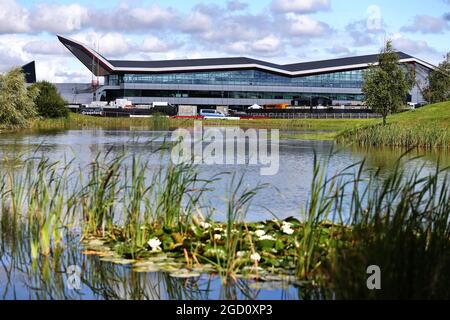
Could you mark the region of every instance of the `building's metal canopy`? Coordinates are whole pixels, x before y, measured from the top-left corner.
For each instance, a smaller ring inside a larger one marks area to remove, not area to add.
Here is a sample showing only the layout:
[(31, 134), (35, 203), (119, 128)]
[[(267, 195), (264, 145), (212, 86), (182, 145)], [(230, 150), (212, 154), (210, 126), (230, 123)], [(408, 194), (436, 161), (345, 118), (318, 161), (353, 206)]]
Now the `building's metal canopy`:
[(32, 61), (22, 66), (22, 69), (24, 73), (26, 82), (27, 83), (31, 84), (36, 82), (36, 78), (35, 61)]
[[(62, 36), (58, 36), (59, 40), (90, 70), (97, 76), (103, 76), (108, 74), (125, 73), (158, 73), (181, 72), (192, 72), (222, 70), (234, 70), (255, 69), (292, 77), (366, 68), (371, 64), (377, 63), (378, 54), (309, 62), (281, 65), (245, 57), (218, 58), (204, 59), (167, 60), (159, 61), (138, 61), (116, 60), (108, 60), (94, 50), (83, 44), (74, 40)], [(398, 52), (401, 63), (417, 63), (427, 68), (432, 69), (436, 67), (428, 63), (402, 52)]]

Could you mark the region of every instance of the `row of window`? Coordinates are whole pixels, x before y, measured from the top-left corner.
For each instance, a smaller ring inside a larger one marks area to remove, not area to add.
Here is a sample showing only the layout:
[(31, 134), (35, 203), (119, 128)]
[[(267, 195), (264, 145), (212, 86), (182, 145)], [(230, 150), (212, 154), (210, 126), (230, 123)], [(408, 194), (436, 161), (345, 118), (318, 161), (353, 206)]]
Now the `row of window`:
[(116, 98), (127, 97), (156, 97), (179, 98), (210, 98), (233, 99), (274, 99), (283, 100), (306, 99), (317, 97), (326, 97), (332, 100), (359, 101), (363, 101), (363, 95), (359, 94), (331, 94), (315, 93), (281, 92), (260, 92), (224, 91), (190, 91), (184, 90), (180, 91), (176, 90), (143, 90), (128, 89), (124, 90), (107, 90), (107, 99), (112, 100)]
[(119, 85), (123, 83), (146, 84), (187, 84), (210, 85), (229, 85), (282, 86), (305, 87), (326, 87), (349, 88), (361, 88), (363, 80), (363, 70), (357, 70), (299, 77), (292, 78), (260, 71), (258, 70), (244, 70), (242, 71), (204, 72), (184, 73), (152, 74), (135, 74), (111, 75), (106, 77), (105, 83), (111, 85)]

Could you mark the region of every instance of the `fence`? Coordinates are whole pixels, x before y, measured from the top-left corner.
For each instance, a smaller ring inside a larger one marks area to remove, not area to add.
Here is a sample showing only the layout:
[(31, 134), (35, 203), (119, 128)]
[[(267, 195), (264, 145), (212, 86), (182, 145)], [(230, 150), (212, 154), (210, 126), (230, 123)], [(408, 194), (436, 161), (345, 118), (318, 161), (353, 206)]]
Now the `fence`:
[(373, 113), (252, 113), (251, 116), (261, 116), (270, 118), (287, 119), (365, 119), (380, 118), (381, 115)]

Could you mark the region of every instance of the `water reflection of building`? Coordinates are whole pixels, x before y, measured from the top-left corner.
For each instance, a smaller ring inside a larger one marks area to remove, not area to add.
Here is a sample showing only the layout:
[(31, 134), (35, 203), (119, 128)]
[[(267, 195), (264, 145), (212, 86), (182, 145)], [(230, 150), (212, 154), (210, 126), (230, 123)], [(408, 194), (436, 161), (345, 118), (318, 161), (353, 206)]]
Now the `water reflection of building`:
[[(320, 97), (332, 100), (334, 104), (359, 105), (363, 100), (361, 89), (363, 81), (363, 72), (369, 65), (377, 61), (377, 55), (370, 55), (311, 62), (281, 65), (243, 57), (205, 59), (155, 61), (129, 61), (109, 60), (80, 42), (59, 36), (59, 40), (96, 76), (104, 77), (104, 85), (96, 91), (97, 99), (111, 101), (120, 98), (127, 98), (136, 104), (163, 101), (176, 105), (184, 104), (206, 106), (226, 105), (235, 107), (268, 104), (290, 103), (294, 100), (299, 101), (308, 101)], [(433, 66), (428, 63), (402, 52), (398, 52), (401, 62), (414, 68), (419, 81), (424, 82)], [(423, 97), (416, 86), (410, 91), (409, 101), (416, 103), (423, 103)]]

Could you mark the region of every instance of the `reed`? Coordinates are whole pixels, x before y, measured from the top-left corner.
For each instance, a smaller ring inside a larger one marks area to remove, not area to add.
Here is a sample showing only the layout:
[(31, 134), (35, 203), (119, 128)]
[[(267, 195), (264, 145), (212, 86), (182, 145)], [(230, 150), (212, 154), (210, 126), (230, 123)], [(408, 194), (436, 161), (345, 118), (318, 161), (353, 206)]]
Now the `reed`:
[[(269, 186), (266, 184), (258, 184), (254, 187), (248, 187), (244, 185), (244, 174), (238, 178), (233, 174), (230, 181), (226, 198), (226, 204), (227, 204), (223, 246), (219, 248), (216, 241), (213, 242), (214, 248), (214, 252), (216, 252), (216, 256), (214, 261), (208, 260), (214, 264), (220, 273), (225, 283), (231, 278), (235, 283), (237, 273), (242, 272), (242, 267), (245, 266), (245, 258), (238, 256), (238, 251), (245, 250), (255, 253), (255, 248), (249, 235), (247, 226), (245, 220), (251, 202), (255, 195), (262, 189)], [(251, 272), (257, 270), (249, 270)]]
[[(394, 168), (387, 176), (379, 170), (373, 170), (365, 167), (364, 162), (355, 167), (350, 167), (328, 179), (314, 179), (318, 182), (322, 181), (318, 189), (313, 188), (310, 204), (311, 208), (315, 207), (316, 199), (321, 199), (319, 207), (324, 210), (317, 210), (309, 220), (317, 221), (328, 216), (328, 211), (331, 207), (333, 227), (342, 224), (341, 228), (321, 235), (326, 237), (320, 242), (318, 236), (301, 251), (305, 253), (319, 246), (321, 242), (329, 243), (330, 247), (325, 254), (313, 257), (309, 264), (314, 266), (321, 265), (315, 272), (325, 277), (327, 285), (341, 298), (407, 298), (416, 299), (444, 297), (450, 296), (448, 288), (450, 277), (445, 270), (450, 267), (448, 252), (450, 244), (450, 202), (449, 173), (448, 168), (442, 168), (438, 165), (433, 173), (425, 174), (423, 167), (416, 168), (413, 172), (407, 174), (403, 169), (403, 156), (397, 162)], [(367, 275), (366, 270), (369, 265), (378, 265), (382, 272), (382, 290), (369, 291), (366, 286)], [(299, 267), (305, 266), (305, 262), (299, 260)], [(322, 193), (324, 189), (330, 190)]]
[(419, 109), (400, 113), (388, 117), (388, 125), (384, 126), (377, 121), (362, 127), (356, 127), (347, 129), (337, 135), (337, 141), (349, 144), (355, 144), (363, 146), (395, 146), (409, 148), (413, 147), (426, 148), (444, 148), (446, 149), (450, 147), (450, 101), (425, 106)]
[(440, 127), (433, 123), (424, 125), (414, 126), (407, 126), (395, 123), (384, 125), (377, 125), (350, 130), (338, 135), (337, 140), (344, 143), (350, 142), (362, 146), (384, 146), (403, 147), (408, 148), (412, 147), (427, 148), (450, 148), (450, 130)]
[[(71, 113), (68, 118), (54, 119), (42, 119), (34, 121), (31, 126), (31, 129), (62, 130), (71, 129), (94, 128), (122, 128), (136, 128), (164, 130), (179, 127), (193, 127), (196, 120), (192, 119), (170, 118), (157, 114), (150, 118), (115, 118), (88, 116)], [(239, 126), (243, 128), (259, 128), (276, 129), (293, 130), (297, 129), (337, 131), (343, 130), (374, 123), (379, 121), (374, 119), (250, 119), (252, 120), (243, 119), (238, 121), (211, 120), (203, 121), (204, 126)]]
[[(449, 170), (438, 165), (433, 172), (426, 172), (423, 167), (417, 167), (411, 172), (403, 170), (405, 157), (401, 157), (388, 173), (368, 167), (364, 161), (353, 164), (336, 173), (327, 174), (327, 162), (314, 157), (313, 175), (310, 198), (297, 219), (250, 223), (244, 221), (253, 197), (266, 185), (246, 186), (242, 177), (232, 177), (227, 198), (226, 221), (216, 222), (209, 218), (201, 218), (207, 210), (202, 204), (202, 199), (218, 176), (205, 180), (198, 177), (196, 166), (191, 163), (172, 164), (162, 151), (160, 165), (156, 167), (133, 155), (107, 153), (98, 155), (86, 168), (74, 169), (72, 161), (53, 162), (46, 158), (20, 156), (3, 162), (15, 164), (3, 166), (0, 178), (0, 208), (2, 243), (11, 242), (28, 250), (33, 261), (38, 266), (58, 257), (63, 247), (66, 232), (75, 232), (79, 226), (84, 238), (95, 236), (104, 239), (116, 253), (133, 258), (147, 258), (159, 250), (170, 253), (177, 258), (186, 260), (185, 268), (210, 262), (226, 282), (240, 274), (290, 272), (292, 261), (296, 279), (317, 283), (341, 298), (435, 298), (450, 297), (450, 255), (450, 203)], [(369, 265), (379, 265), (382, 271), (382, 291), (369, 291), (366, 286), (366, 270)], [(155, 238), (160, 239), (161, 247), (148, 245), (148, 241)], [(265, 238), (256, 235), (258, 230), (265, 234)], [(9, 238), (5, 238), (4, 230), (8, 230)]]

